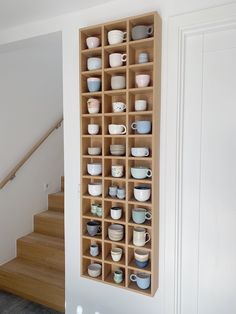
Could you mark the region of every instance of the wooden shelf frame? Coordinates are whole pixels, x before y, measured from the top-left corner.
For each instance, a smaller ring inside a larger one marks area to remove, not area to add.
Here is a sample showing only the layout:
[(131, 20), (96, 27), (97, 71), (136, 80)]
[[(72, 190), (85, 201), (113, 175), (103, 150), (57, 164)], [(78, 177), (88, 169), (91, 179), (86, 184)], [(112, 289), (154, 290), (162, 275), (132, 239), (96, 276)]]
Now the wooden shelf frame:
[[(161, 19), (158, 13), (153, 12), (91, 27), (80, 29), (80, 82), (81, 90), (80, 94), (81, 150), (81, 276), (87, 278), (148, 296), (153, 296), (158, 288), (159, 262), (159, 170), (160, 148), (161, 68)], [(149, 252), (150, 256), (149, 265), (144, 269), (139, 269), (134, 262), (134, 250), (138, 248), (132, 244), (132, 231), (135, 226), (140, 226), (146, 229), (151, 235), (151, 242), (140, 248)], [(131, 39), (131, 28), (138, 24), (153, 25), (155, 33), (149, 38), (135, 41)], [(131, 177), (129, 168), (133, 165), (142, 165), (142, 163), (149, 166), (152, 170), (153, 175), (151, 179), (138, 180)], [(143, 207), (152, 212), (152, 220), (140, 225), (135, 224), (132, 220), (131, 213), (133, 207)], [(133, 187), (139, 184), (147, 184), (151, 186), (152, 196), (148, 202), (139, 202), (133, 198)], [(145, 272), (151, 275), (151, 287), (146, 290), (139, 289), (136, 284), (130, 281), (130, 273)], [(107, 227), (113, 223), (119, 223), (125, 226), (125, 238), (119, 242), (112, 242), (107, 235)], [(152, 121), (152, 133), (144, 135), (134, 133), (130, 128), (131, 122), (148, 119)], [(119, 29), (127, 32), (127, 41), (117, 45), (108, 45), (107, 32), (113, 29)], [(127, 53), (127, 61), (121, 68), (109, 68), (108, 58), (109, 54), (115, 52)], [(126, 74), (126, 88), (121, 90), (110, 90), (110, 77), (118, 73)], [(108, 186), (114, 182), (126, 188), (126, 198), (122, 200), (108, 196)], [(86, 223), (90, 220), (96, 220), (100, 222), (102, 227), (102, 234), (94, 237), (89, 236), (86, 230)], [(112, 122), (126, 125), (128, 132), (124, 135), (115, 136), (108, 134), (107, 125)], [(151, 73), (151, 85), (144, 88), (137, 88), (135, 84), (135, 77), (136, 73)], [(100, 76), (102, 82), (100, 91), (92, 93), (88, 92), (86, 85), (86, 79), (93, 76)], [(150, 156), (140, 158), (131, 156), (129, 149), (135, 145), (140, 146), (150, 146)], [(94, 177), (86, 173), (87, 162), (97, 162), (102, 163), (103, 175)], [(97, 114), (88, 114), (87, 109), (87, 98), (97, 98), (101, 100), (101, 111)], [(95, 71), (88, 71), (86, 67), (87, 58), (99, 55), (102, 59), (102, 68)], [(102, 182), (102, 195), (98, 197), (93, 197), (88, 194), (87, 188), (88, 182)], [(108, 169), (114, 163), (122, 163), (125, 167), (125, 175), (121, 178), (113, 178)], [(88, 265), (93, 262), (102, 264), (102, 273), (100, 277), (96, 278), (89, 277), (87, 270)], [(124, 156), (112, 156), (109, 152), (110, 143), (125, 144), (126, 152)], [(113, 261), (108, 253), (111, 247), (122, 247), (124, 254), (121, 261), (117, 263)], [(119, 204), (123, 209), (123, 215), (121, 220), (113, 220), (108, 213), (110, 207)], [(87, 36), (100, 36), (101, 46), (93, 49), (87, 49), (85, 43)], [(113, 113), (111, 105), (112, 101), (124, 101), (127, 106), (126, 111), (121, 113)], [(134, 111), (134, 103), (135, 99), (146, 99), (148, 103), (147, 111), (139, 112)], [(103, 210), (103, 216), (99, 217), (92, 215), (89, 208), (93, 202), (101, 203)], [(92, 136), (87, 133), (87, 123), (96, 123), (98, 120), (101, 130), (98, 135)], [(124, 271), (124, 281), (120, 284), (114, 283), (112, 276), (113, 271), (120, 268)], [(90, 257), (88, 243), (96, 243), (100, 246), (101, 252), (98, 257)], [(141, 51), (148, 51), (150, 58), (149, 62), (144, 64), (138, 64), (137, 57)], [(103, 153), (99, 156), (88, 155), (87, 147), (100, 146)]]

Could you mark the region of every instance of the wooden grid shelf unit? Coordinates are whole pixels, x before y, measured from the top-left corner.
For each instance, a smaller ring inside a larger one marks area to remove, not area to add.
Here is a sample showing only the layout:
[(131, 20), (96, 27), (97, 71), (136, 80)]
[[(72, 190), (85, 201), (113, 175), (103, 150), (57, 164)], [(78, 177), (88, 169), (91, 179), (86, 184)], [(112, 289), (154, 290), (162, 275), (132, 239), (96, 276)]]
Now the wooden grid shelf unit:
[[(81, 122), (81, 245), (82, 249), (81, 256), (81, 276), (118, 287), (126, 289), (153, 297), (158, 287), (159, 249), (159, 181), (160, 105), (161, 71), (161, 17), (155, 12), (90, 27), (80, 29), (80, 81), (81, 89), (80, 100)], [(132, 240), (133, 230), (135, 226), (144, 227), (151, 236), (151, 240), (142, 247), (135, 247)], [(153, 35), (148, 38), (132, 41), (131, 30), (135, 25), (153, 25)], [(152, 213), (152, 220), (139, 225), (135, 224), (132, 219), (132, 209), (136, 207), (144, 208)], [(130, 274), (144, 272), (151, 275), (151, 286), (145, 290), (140, 289), (136, 284), (130, 280)], [(151, 188), (151, 198), (146, 202), (139, 202), (134, 198), (133, 188), (141, 184), (148, 184)], [(125, 234), (122, 241), (114, 242), (108, 238), (108, 227), (114, 223), (123, 225), (125, 229)], [(149, 265), (145, 268), (141, 269), (137, 267), (134, 261), (134, 249), (141, 249), (150, 253)], [(152, 171), (152, 177), (141, 180), (132, 178), (130, 171), (131, 166), (148, 166)], [(152, 122), (152, 134), (136, 134), (131, 128), (132, 123), (140, 120), (148, 120)], [(125, 43), (108, 45), (108, 31), (117, 29), (128, 33)], [(127, 60), (124, 66), (110, 68), (109, 63), (109, 54), (115, 52), (127, 54)], [(121, 90), (111, 90), (111, 77), (116, 74), (124, 74), (126, 78), (126, 88)], [(111, 198), (108, 193), (109, 186), (114, 184), (125, 188), (126, 196), (125, 200)], [(140, 73), (147, 73), (151, 75), (151, 81), (148, 87), (138, 88), (135, 83), (135, 75)], [(100, 222), (102, 230), (101, 235), (91, 236), (87, 233), (86, 223), (91, 220)], [(97, 92), (89, 92), (87, 86), (87, 77), (101, 77), (101, 90)], [(126, 125), (127, 129), (126, 135), (110, 135), (107, 128), (110, 123)], [(95, 98), (101, 100), (100, 112), (96, 114), (88, 114), (87, 103), (88, 98)], [(102, 69), (88, 72), (87, 61), (88, 57), (102, 57)], [(87, 171), (87, 164), (96, 162), (102, 163), (102, 176), (90, 176)], [(95, 197), (88, 194), (88, 186), (89, 182), (102, 182), (102, 195)], [(131, 147), (149, 147), (151, 154), (147, 157), (132, 157), (131, 152)], [(124, 144), (126, 148), (125, 156), (112, 156), (109, 149), (111, 144)], [(88, 275), (88, 266), (92, 263), (99, 263), (102, 267), (102, 272), (99, 277), (93, 278)], [(111, 177), (111, 165), (123, 164), (126, 172), (122, 178)], [(98, 48), (88, 49), (85, 42), (88, 36), (95, 36), (100, 38), (101, 44)], [(123, 258), (117, 263), (112, 260), (110, 250), (115, 247), (123, 248)], [(120, 220), (113, 220), (110, 216), (110, 209), (113, 206), (123, 207), (123, 214)], [(123, 102), (128, 106), (124, 112), (116, 113), (112, 112), (112, 104), (115, 100)], [(147, 100), (148, 106), (147, 111), (135, 111), (134, 104), (137, 99)], [(91, 204), (98, 202), (102, 205), (103, 212), (102, 217), (94, 216), (91, 212)], [(113, 279), (113, 272), (118, 269), (122, 269), (125, 278), (122, 283), (116, 284)], [(100, 124), (100, 133), (96, 135), (88, 135), (88, 126), (92, 123)], [(89, 250), (90, 245), (95, 243), (99, 244), (100, 250), (99, 256), (91, 257)], [(138, 64), (138, 56), (140, 52), (147, 52), (149, 56), (149, 62), (142, 64)], [(99, 147), (103, 150), (100, 156), (92, 156), (88, 154), (88, 147)]]

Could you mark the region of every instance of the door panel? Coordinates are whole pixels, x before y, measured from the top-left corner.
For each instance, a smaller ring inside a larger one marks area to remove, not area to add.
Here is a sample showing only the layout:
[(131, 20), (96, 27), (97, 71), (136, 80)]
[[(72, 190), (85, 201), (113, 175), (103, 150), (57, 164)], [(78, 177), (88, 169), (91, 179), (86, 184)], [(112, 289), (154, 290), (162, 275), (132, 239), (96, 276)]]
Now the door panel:
[(181, 269), (181, 314), (236, 314), (236, 302), (235, 298), (236, 284), (235, 268), (236, 264), (236, 151), (236, 28), (229, 29), (188, 37), (186, 41), (184, 83), (183, 141), (183, 148), (182, 163), (183, 167), (182, 182), (182, 202)]

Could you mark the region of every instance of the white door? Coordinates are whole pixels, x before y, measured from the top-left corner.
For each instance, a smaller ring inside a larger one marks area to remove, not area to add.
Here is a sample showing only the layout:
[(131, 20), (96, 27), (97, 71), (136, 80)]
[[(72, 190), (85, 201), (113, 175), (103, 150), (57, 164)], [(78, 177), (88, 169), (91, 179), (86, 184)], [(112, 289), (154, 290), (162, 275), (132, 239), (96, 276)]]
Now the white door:
[[(176, 222), (176, 269), (175, 273), (177, 284), (175, 294), (175, 313), (184, 314), (236, 314), (236, 308), (236, 19), (233, 24), (231, 20), (228, 24), (224, 21), (212, 26), (207, 25), (190, 29), (184, 28), (179, 42), (182, 46), (179, 70), (178, 101), (176, 115), (177, 123), (176, 128), (178, 136), (176, 156), (178, 162), (175, 169), (177, 173)], [(209, 14), (209, 22), (213, 15)]]

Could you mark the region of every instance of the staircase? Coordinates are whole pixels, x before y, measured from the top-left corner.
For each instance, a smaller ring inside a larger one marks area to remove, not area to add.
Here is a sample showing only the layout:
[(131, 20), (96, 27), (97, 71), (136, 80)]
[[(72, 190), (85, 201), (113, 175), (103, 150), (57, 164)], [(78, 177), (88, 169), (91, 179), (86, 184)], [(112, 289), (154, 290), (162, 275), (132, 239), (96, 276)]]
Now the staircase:
[(0, 289), (7, 291), (32, 301), (49, 307), (64, 313), (65, 296), (64, 298), (65, 291), (64, 287), (65, 283), (64, 274), (64, 176), (61, 179), (61, 191), (57, 193), (48, 195), (48, 210), (34, 216), (34, 232), (17, 240), (17, 257), (4, 265), (0, 266)]

